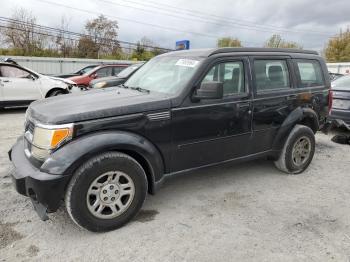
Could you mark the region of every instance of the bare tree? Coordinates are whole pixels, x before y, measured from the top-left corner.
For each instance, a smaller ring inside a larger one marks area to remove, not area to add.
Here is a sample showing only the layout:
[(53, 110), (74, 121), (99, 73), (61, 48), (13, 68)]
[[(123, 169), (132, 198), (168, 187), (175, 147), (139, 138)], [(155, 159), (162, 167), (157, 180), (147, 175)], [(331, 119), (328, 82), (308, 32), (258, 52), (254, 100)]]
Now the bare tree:
[(4, 30), (3, 35), (5, 43), (11, 48), (22, 50), (23, 55), (32, 55), (36, 52), (44, 48), (47, 40), (47, 36), (43, 33), (40, 32), (40, 28), (35, 25), (36, 21), (36, 17), (33, 16), (32, 13), (22, 8), (15, 10), (11, 18), (11, 21), (7, 23), (6, 29)]
[(289, 42), (284, 40), (280, 35), (276, 34), (274, 34), (267, 40), (264, 46), (264, 47), (275, 48), (291, 48), (302, 49), (303, 47), (297, 43), (295, 42)]
[(71, 34), (68, 32), (69, 30), (70, 19), (67, 19), (67, 17), (63, 16), (61, 18), (61, 23), (59, 27), (59, 29), (60, 29), (55, 41), (59, 53), (64, 57), (70, 57), (73, 53), (75, 49), (75, 45), (76, 41), (75, 40), (71, 38)]
[(119, 44), (117, 39), (118, 35), (117, 31), (118, 29), (118, 25), (117, 21), (110, 20), (101, 14), (99, 17), (92, 20), (87, 21), (85, 28), (88, 34), (91, 39), (95, 44), (97, 48), (98, 57), (101, 55), (107, 55), (116, 54), (119, 48)]

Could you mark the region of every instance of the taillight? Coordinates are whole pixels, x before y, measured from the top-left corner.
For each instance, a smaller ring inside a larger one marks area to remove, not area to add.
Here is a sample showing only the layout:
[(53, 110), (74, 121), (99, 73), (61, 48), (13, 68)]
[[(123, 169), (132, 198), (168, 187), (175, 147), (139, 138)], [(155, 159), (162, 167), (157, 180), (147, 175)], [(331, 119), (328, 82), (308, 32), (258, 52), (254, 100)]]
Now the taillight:
[(328, 113), (331, 111), (333, 99), (333, 93), (331, 89), (329, 90), (328, 101)]

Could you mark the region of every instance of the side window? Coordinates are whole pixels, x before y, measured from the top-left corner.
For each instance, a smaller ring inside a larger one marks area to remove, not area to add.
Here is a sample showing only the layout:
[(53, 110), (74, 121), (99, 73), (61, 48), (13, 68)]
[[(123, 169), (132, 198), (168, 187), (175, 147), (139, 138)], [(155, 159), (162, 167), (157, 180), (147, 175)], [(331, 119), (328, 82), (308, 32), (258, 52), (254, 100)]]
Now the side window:
[(102, 68), (98, 70), (97, 71), (96, 73), (97, 77), (100, 77), (98, 78), (102, 77), (111, 76), (112, 74), (112, 67), (106, 67)]
[(245, 93), (244, 75), (244, 71), (243, 62), (238, 61), (236, 62), (227, 62), (218, 64), (212, 67), (202, 81), (202, 82), (218, 81), (223, 83), (224, 96)]
[(26, 71), (13, 66), (1, 66), (0, 69), (0, 75), (1, 77), (18, 78), (28, 78), (30, 74)]
[(301, 87), (309, 87), (320, 86), (324, 85), (324, 83), (322, 71), (321, 67), (318, 61), (314, 60), (298, 60), (296, 61), (300, 76), (301, 83)]
[(285, 60), (255, 60), (254, 63), (255, 78), (256, 84), (257, 92), (267, 90), (285, 88), (290, 88), (290, 83), (289, 74), (287, 64)]
[(114, 67), (114, 71), (113, 75), (116, 76), (124, 69), (126, 68), (124, 67)]

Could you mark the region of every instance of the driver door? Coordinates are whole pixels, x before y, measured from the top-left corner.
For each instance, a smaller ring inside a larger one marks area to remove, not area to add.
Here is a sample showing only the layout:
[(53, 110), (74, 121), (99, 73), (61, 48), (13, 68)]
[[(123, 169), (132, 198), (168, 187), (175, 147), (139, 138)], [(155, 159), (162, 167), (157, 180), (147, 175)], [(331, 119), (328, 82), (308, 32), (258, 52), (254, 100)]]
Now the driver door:
[(29, 72), (15, 66), (7, 65), (0, 65), (0, 86), (2, 93), (4, 101), (13, 101), (24, 102), (24, 101), (29, 103), (35, 100), (42, 98), (42, 95), (36, 81)]
[(224, 94), (222, 99), (202, 99), (198, 102), (189, 100), (180, 107), (172, 110), (173, 139), (174, 147), (174, 153), (172, 159), (172, 172), (194, 168), (234, 159), (249, 154), (247, 143), (248, 143), (252, 133), (251, 122), (251, 109), (252, 105), (249, 87), (248, 67), (248, 62), (246, 58), (231, 58), (214, 62), (200, 81), (200, 84), (207, 81), (218, 81), (223, 83), (223, 88)]

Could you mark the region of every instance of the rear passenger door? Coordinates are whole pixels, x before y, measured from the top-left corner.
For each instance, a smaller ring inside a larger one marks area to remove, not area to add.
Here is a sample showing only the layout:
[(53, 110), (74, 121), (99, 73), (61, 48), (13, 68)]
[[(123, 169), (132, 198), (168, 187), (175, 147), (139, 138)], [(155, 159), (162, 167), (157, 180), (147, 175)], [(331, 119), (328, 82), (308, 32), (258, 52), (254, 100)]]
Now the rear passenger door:
[(296, 97), (295, 90), (295, 77), (292, 62), (290, 58), (286, 56), (260, 57), (250, 57), (254, 87), (253, 114), (253, 142), (251, 145), (251, 152), (254, 153), (262, 152), (270, 150), (277, 131), (286, 118), (295, 108), (295, 103)]

